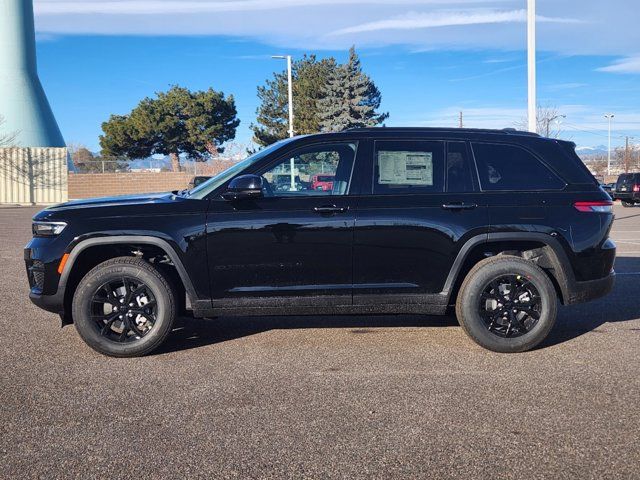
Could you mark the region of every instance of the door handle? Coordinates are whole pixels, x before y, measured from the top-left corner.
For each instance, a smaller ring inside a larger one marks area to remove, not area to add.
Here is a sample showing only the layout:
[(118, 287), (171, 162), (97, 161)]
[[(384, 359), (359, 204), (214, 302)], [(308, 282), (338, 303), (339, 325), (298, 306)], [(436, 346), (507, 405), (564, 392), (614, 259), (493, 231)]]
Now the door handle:
[(452, 203), (444, 204), (443, 203), (442, 208), (446, 210), (471, 210), (476, 208), (478, 204), (467, 204), (460, 202), (456, 203)]
[(314, 207), (313, 210), (314, 212), (322, 214), (337, 213), (342, 213), (348, 210), (348, 207), (338, 207), (334, 205), (325, 205), (327, 206)]

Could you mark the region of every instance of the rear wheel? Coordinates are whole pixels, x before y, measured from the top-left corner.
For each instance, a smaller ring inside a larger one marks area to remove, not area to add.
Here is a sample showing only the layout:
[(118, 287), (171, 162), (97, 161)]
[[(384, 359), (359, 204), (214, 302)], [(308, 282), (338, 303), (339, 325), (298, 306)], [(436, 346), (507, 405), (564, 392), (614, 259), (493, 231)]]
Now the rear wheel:
[(148, 354), (163, 343), (171, 330), (176, 316), (176, 300), (174, 292), (168, 280), (148, 262), (134, 257), (118, 257), (99, 264), (82, 279), (75, 292), (73, 302), (73, 316), (77, 331), (86, 343), (95, 350), (106, 355), (120, 357), (130, 357)]
[(480, 261), (467, 275), (460, 289), (456, 306), (456, 315), (465, 332), (477, 343), (487, 349), (504, 353), (522, 352), (533, 348), (546, 338), (555, 323), (557, 308), (557, 297), (554, 287), (547, 275), (536, 265), (519, 257), (509, 256), (497, 256)]
[(624, 207), (628, 207), (626, 208), (632, 207), (634, 206), (634, 202), (628, 201), (622, 201), (623, 208)]

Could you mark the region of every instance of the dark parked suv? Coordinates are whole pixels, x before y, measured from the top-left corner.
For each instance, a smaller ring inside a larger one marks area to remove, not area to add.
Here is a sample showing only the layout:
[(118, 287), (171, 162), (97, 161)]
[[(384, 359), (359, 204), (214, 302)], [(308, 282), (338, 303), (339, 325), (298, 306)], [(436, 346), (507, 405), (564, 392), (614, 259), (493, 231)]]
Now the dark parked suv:
[(621, 200), (623, 207), (633, 207), (635, 204), (640, 203), (640, 173), (624, 173), (619, 176), (615, 186), (615, 198)]
[[(480, 345), (498, 352), (520, 352), (534, 347), (545, 338), (554, 325), (558, 301), (568, 305), (608, 294), (614, 282), (615, 245), (608, 237), (613, 220), (611, 200), (575, 154), (573, 144), (513, 130), (493, 130), (381, 128), (304, 136), (285, 140), (263, 150), (190, 191), (73, 201), (43, 210), (34, 217), (33, 238), (24, 251), (33, 303), (62, 316), (64, 322), (74, 322), (80, 335), (95, 350), (115, 357), (149, 354), (167, 338), (177, 316), (348, 314), (443, 314), (455, 307), (457, 318), (467, 334)], [(321, 173), (334, 176), (331, 190), (274, 188), (274, 179), (288, 172), (305, 179)]]

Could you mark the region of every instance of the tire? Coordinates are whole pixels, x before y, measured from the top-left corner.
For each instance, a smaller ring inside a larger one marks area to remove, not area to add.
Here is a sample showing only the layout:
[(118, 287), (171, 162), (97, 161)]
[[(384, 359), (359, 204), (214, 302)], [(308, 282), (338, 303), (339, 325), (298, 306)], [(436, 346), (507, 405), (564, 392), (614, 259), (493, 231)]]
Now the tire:
[(623, 208), (624, 207), (628, 208), (630, 207), (634, 207), (634, 202), (626, 201), (622, 201)]
[[(459, 291), (456, 304), (456, 316), (465, 333), (481, 346), (492, 351), (503, 353), (513, 353), (526, 351), (533, 348), (545, 339), (554, 326), (557, 313), (557, 295), (551, 280), (541, 268), (531, 262), (518, 257), (505, 255), (488, 258), (475, 265), (466, 276)], [(515, 285), (518, 297), (511, 298), (511, 285)]]
[(78, 285), (73, 297), (72, 312), (75, 325), (80, 336), (91, 348), (102, 354), (115, 357), (134, 357), (148, 354), (163, 344), (173, 327), (177, 312), (177, 304), (175, 291), (166, 277), (149, 263), (137, 257), (117, 257), (101, 263), (88, 272)]

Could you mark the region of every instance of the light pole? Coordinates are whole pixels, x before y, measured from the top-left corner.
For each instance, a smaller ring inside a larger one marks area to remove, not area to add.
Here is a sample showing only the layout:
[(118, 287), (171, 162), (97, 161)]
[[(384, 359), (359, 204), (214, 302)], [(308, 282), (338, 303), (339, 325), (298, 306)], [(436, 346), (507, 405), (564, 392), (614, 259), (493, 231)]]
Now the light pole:
[[(293, 100), (292, 77), (292, 55), (278, 55), (271, 57), (275, 59), (286, 59), (287, 63), (287, 72), (288, 94), (288, 114), (289, 136), (294, 137), (293, 120)], [(295, 191), (295, 171), (294, 173), (295, 164), (293, 156), (290, 161), (290, 190)]]
[(528, 73), (528, 127), (529, 131), (535, 133), (537, 130), (537, 111), (536, 88), (536, 15), (535, 0), (527, 0), (528, 9), (527, 20), (527, 43)]
[(545, 120), (546, 122), (546, 137), (549, 137), (550, 131), (550, 123), (560, 118), (566, 118), (566, 115), (556, 115), (552, 117)]
[(614, 119), (614, 114), (605, 114), (604, 118), (608, 119), (608, 150), (607, 171), (607, 175), (610, 175), (611, 163), (611, 124), (613, 117)]

